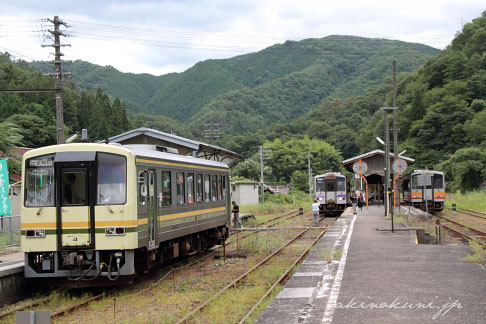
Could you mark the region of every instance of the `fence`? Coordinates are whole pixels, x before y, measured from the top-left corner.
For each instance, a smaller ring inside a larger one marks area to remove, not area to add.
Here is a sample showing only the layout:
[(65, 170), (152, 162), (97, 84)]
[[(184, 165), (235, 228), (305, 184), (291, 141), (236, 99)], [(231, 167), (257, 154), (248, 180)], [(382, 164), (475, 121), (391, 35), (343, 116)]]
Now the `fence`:
[(20, 215), (13, 216), (9, 216), (5, 215), (6, 216), (0, 216), (0, 249), (5, 247), (10, 246), (20, 245), (20, 237), (21, 227), (20, 222)]

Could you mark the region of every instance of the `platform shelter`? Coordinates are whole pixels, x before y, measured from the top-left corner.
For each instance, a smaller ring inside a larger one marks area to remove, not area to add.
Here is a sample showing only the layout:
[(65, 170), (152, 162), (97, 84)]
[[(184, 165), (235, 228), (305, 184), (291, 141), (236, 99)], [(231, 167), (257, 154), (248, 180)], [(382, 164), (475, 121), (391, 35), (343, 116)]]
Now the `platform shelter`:
[[(360, 188), (359, 170), (358, 172), (356, 189), (365, 191), (365, 186), (367, 181), (368, 187), (368, 196), (374, 193), (375, 198), (374, 202), (383, 203), (384, 197), (385, 158), (385, 151), (377, 149), (345, 160), (342, 163), (347, 170), (356, 174), (355, 169), (360, 170), (356, 167), (361, 164), (361, 170), (366, 181), (362, 182), (363, 187)], [(415, 163), (414, 159), (405, 156), (399, 155), (400, 163), (402, 167), (400, 172), (404, 172), (403, 167)], [(393, 181), (399, 174), (391, 167), (390, 172), (390, 176)], [(394, 154), (390, 152), (390, 166), (392, 166), (394, 162)]]
[(142, 127), (108, 138), (108, 142), (113, 143), (119, 143), (123, 145), (138, 144), (143, 144), (154, 145), (177, 149), (179, 154), (184, 155), (189, 155), (200, 158), (217, 161), (225, 163), (230, 167), (232, 167), (242, 160), (242, 156), (239, 154), (220, 147), (171, 134), (148, 128)]

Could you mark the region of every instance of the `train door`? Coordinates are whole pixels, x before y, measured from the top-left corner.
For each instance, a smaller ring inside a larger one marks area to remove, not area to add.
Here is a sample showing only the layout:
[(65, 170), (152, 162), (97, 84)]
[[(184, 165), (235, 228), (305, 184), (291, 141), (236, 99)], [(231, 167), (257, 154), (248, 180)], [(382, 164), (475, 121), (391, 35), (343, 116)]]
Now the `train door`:
[(157, 195), (156, 190), (156, 174), (155, 170), (151, 169), (146, 173), (147, 177), (148, 189), (147, 205), (148, 227), (148, 232), (149, 248), (154, 248), (156, 245), (157, 218), (157, 204), (156, 199)]
[(337, 188), (336, 183), (336, 179), (325, 179), (325, 202), (332, 201), (337, 202), (337, 194), (336, 190)]
[(58, 228), (60, 229), (59, 242), (61, 249), (77, 248), (81, 247), (88, 248), (94, 248), (94, 235), (95, 231), (94, 216), (94, 199), (92, 199), (92, 195), (94, 183), (92, 178), (93, 172), (92, 164), (81, 164), (85, 167), (80, 167), (68, 166), (68, 162), (58, 167), (58, 215)]

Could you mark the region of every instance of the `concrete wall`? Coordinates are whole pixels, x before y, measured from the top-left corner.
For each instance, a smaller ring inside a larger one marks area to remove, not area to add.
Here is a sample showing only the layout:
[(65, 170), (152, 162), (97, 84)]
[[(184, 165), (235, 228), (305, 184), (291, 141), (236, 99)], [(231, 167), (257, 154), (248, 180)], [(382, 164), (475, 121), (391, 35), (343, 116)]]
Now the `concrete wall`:
[(258, 204), (259, 200), (259, 191), (258, 186), (260, 185), (256, 182), (231, 182), (231, 200), (236, 201), (238, 205), (249, 205)]
[(0, 308), (7, 304), (11, 304), (23, 299), (27, 298), (32, 296), (32, 294), (39, 291), (39, 283), (32, 280), (26, 279), (24, 276), (23, 266), (15, 266), (10, 267), (6, 267), (0, 268)]

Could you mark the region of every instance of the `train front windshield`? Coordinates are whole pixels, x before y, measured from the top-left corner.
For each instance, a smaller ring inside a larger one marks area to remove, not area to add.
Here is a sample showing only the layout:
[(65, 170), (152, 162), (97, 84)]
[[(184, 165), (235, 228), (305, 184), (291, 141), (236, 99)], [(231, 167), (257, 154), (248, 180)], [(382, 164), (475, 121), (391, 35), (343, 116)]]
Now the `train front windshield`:
[(24, 198), (26, 207), (50, 207), (55, 206), (55, 188), (54, 165), (53, 161), (54, 159), (54, 154), (37, 157), (29, 160), (25, 169), (25, 193)]
[(336, 180), (337, 184), (337, 191), (345, 191), (345, 180), (343, 179), (338, 179)]
[(434, 189), (439, 189), (443, 188), (443, 183), (444, 183), (443, 179), (443, 175), (441, 174), (434, 174), (433, 179)]
[[(51, 207), (56, 206), (56, 182), (54, 161), (55, 155), (51, 154), (33, 158), (28, 160), (25, 167), (25, 186), (24, 205), (27, 207)], [(126, 196), (127, 176), (126, 172), (127, 164), (125, 156), (105, 153), (98, 153), (96, 195), (96, 204), (100, 205), (111, 204), (124, 204), (126, 201)], [(63, 199), (62, 205), (83, 205), (87, 200), (85, 189), (86, 185), (86, 173), (70, 170), (60, 169), (61, 173), (60, 181), (61, 185), (57, 189), (61, 191)]]

